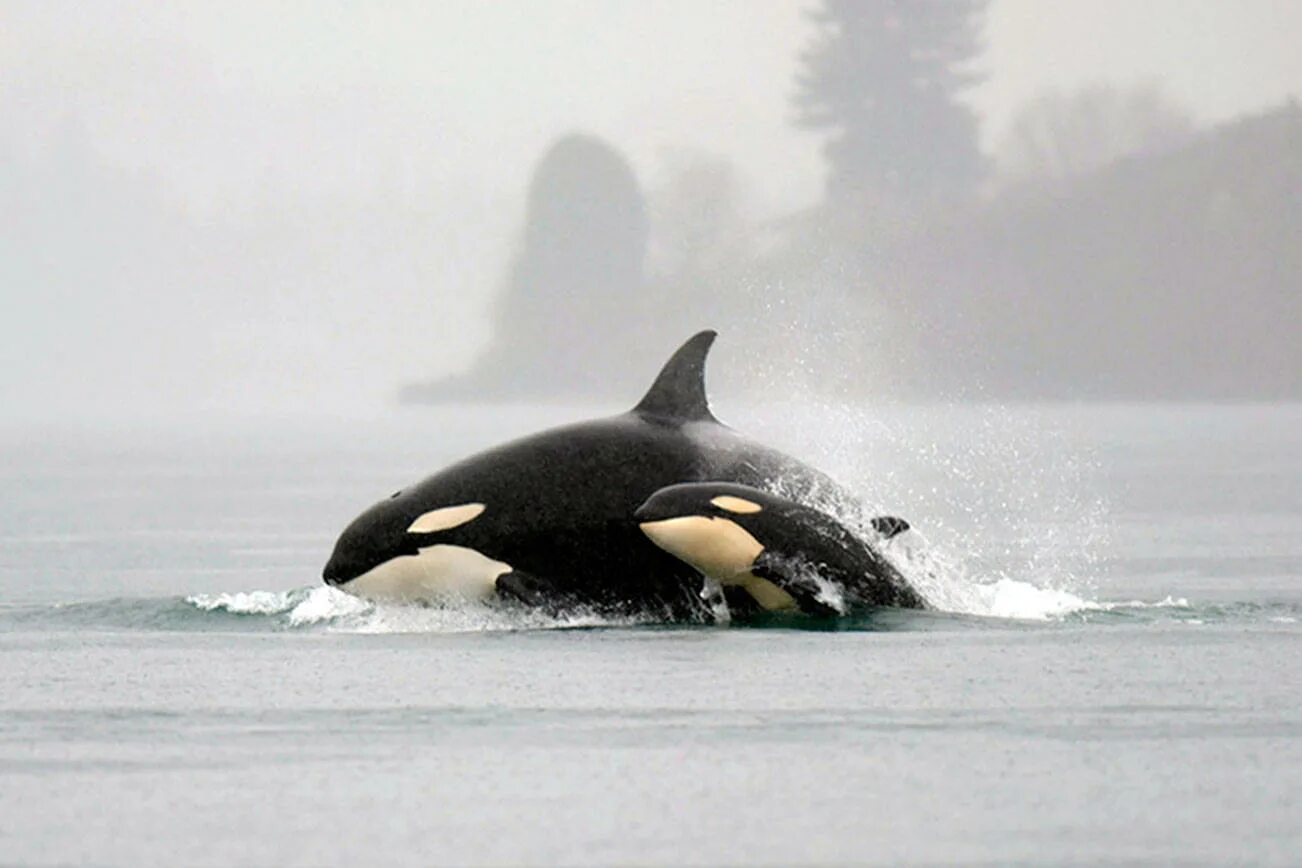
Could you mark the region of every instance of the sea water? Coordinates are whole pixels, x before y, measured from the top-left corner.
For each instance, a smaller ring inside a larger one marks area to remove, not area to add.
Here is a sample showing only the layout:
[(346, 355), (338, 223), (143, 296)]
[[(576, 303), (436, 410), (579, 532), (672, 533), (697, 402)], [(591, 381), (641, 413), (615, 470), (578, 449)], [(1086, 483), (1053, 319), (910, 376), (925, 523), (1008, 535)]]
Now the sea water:
[(871, 512), (903, 515), (918, 529), (894, 556), (937, 608), (814, 624), (664, 626), (574, 613), (557, 619), (510, 608), (373, 605), (318, 582), (336, 533), (361, 508), (454, 459), (511, 436), (584, 415), (582, 410), (452, 407), (388, 412), (379, 418), (20, 427), (0, 431), (0, 863), (21, 865), (726, 864), (959, 862), (1296, 864), (1302, 841), (1302, 414), (1298, 406), (752, 407), (731, 413), (737, 427), (816, 463), (856, 489)]

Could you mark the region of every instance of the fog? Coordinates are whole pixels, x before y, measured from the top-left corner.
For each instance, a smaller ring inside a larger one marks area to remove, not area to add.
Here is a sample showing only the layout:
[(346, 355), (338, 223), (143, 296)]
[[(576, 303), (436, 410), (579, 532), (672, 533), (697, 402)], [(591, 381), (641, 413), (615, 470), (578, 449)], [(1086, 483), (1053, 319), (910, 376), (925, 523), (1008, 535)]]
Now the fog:
[(1302, 5), (1284, 0), (1061, 1), (905, 2), (575, 2), (324, 4), (0, 3), (0, 386), (4, 419), (175, 417), (193, 413), (362, 413), (401, 401), (633, 399), (665, 355), (697, 328), (722, 332), (713, 380), (738, 393), (795, 390), (901, 400), (1302, 399), (1302, 109)]

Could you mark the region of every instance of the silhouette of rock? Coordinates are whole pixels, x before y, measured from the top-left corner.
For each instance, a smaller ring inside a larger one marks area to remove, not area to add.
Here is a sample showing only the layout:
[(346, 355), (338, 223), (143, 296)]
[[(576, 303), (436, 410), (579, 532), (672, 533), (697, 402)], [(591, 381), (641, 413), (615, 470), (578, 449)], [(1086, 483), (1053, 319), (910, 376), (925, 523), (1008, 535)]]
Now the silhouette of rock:
[(553, 143), (536, 167), (529, 190), (526, 220), (521, 245), (497, 304), (495, 334), (489, 349), (470, 372), (460, 377), (407, 387), (404, 399), (422, 401), (510, 398), (544, 399), (561, 397), (610, 398), (630, 395), (647, 375), (626, 350), (638, 338), (648, 226), (645, 202), (633, 171), (622, 155), (604, 141), (590, 135), (570, 134)]

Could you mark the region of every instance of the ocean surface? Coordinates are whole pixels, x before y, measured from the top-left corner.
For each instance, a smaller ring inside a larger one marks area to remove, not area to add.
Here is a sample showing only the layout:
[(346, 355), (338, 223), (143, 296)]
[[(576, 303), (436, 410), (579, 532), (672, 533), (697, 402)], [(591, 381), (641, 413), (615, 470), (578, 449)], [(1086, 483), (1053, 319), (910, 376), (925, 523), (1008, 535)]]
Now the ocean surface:
[(908, 518), (919, 532), (896, 556), (937, 610), (883, 613), (832, 624), (681, 626), (605, 621), (579, 612), (556, 620), (502, 608), (376, 606), (320, 585), (319, 573), (338, 532), (361, 508), (452, 460), (517, 434), (591, 414), (583, 408), (454, 407), (395, 410), (375, 419), (217, 420), (125, 425), (8, 426), (0, 437), (0, 863), (18, 865), (706, 864), (1091, 863), (1298, 864), (1302, 839), (1302, 406), (1126, 406), (910, 407), (751, 405), (718, 410), (740, 430), (808, 459), (855, 488), (872, 507)]

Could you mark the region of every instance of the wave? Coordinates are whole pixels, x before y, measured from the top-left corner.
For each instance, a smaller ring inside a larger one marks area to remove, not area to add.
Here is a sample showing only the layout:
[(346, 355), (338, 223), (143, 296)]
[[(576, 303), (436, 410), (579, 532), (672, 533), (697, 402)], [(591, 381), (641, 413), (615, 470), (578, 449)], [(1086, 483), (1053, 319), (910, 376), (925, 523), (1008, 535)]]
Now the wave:
[[(585, 611), (550, 614), (511, 605), (452, 603), (436, 606), (370, 602), (325, 585), (277, 591), (257, 590), (158, 598), (124, 598), (45, 605), (0, 607), (0, 629), (219, 632), (323, 632), (350, 634), (453, 634), (522, 631), (669, 627), (654, 617), (616, 617)], [(1190, 625), (1248, 623), (1290, 629), (1302, 621), (1302, 605), (1288, 602), (1195, 603), (1177, 596), (1154, 600), (1091, 600), (1064, 589), (1044, 588), (1008, 577), (989, 582), (929, 587), (928, 592), (936, 608), (929, 611), (879, 610), (828, 621), (790, 615), (730, 624), (737, 629), (769, 628), (852, 631), (965, 629), (1009, 625), (1180, 623)], [(675, 629), (701, 629), (703, 625), (673, 625)]]
[(1069, 588), (1050, 585), (1040, 585), (1021, 579), (1003, 576), (983, 581), (970, 578), (964, 565), (948, 558), (942, 553), (912, 544), (913, 540), (905, 538), (900, 544), (891, 543), (884, 547), (884, 552), (900, 571), (912, 581), (927, 601), (940, 610), (960, 614), (1006, 619), (1040, 621), (1059, 619), (1084, 612), (1099, 610), (1113, 604), (1094, 601)]
[(172, 631), (302, 631), (320, 630), (349, 633), (461, 633), (635, 626), (652, 622), (651, 618), (615, 617), (579, 610), (554, 615), (510, 604), (456, 603), (434, 606), (371, 602), (322, 584), (280, 591), (258, 590), (156, 598), (121, 598), (40, 605), (0, 606), (0, 628), (145, 630)]
[(514, 606), (497, 606), (474, 602), (421, 605), (371, 602), (326, 585), (280, 592), (264, 591), (191, 595), (184, 601), (198, 610), (244, 616), (276, 616), (288, 627), (294, 628), (320, 625), (343, 631), (362, 633), (448, 633), (631, 626), (650, 621), (646, 619), (610, 617), (584, 610), (555, 614)]

